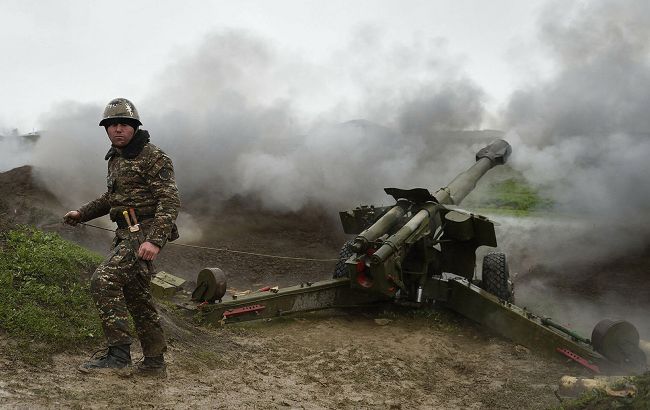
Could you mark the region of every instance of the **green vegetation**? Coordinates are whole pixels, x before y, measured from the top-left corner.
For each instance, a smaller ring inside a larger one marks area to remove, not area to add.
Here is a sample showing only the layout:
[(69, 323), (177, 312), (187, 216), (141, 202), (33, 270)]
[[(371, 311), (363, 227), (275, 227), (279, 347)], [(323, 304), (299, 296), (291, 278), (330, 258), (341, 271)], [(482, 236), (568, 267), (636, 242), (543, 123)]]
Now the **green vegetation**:
[(56, 234), (43, 232), (32, 228), (23, 227), (3, 233), (0, 245), (0, 330), (19, 342), (12, 346), (23, 361), (35, 364), (43, 360), (49, 360), (50, 355), (72, 347), (96, 344), (102, 337), (101, 326), (88, 289), (88, 281), (81, 278), (101, 263), (101, 257), (85, 249), (64, 240)]
[(637, 391), (635, 397), (615, 397), (609, 396), (603, 391), (599, 390), (595, 390), (585, 393), (578, 398), (574, 400), (564, 402), (559, 409), (564, 410), (579, 410), (588, 409), (592, 410), (619, 409), (650, 409), (650, 371), (643, 375), (630, 378), (630, 383), (636, 387)]
[(470, 206), (487, 210), (512, 214), (526, 215), (532, 212), (552, 209), (553, 203), (551, 199), (543, 197), (538, 190), (529, 185), (526, 181), (521, 178), (512, 177), (501, 181), (491, 183), (487, 187), (477, 190), (477, 195), (468, 197)]

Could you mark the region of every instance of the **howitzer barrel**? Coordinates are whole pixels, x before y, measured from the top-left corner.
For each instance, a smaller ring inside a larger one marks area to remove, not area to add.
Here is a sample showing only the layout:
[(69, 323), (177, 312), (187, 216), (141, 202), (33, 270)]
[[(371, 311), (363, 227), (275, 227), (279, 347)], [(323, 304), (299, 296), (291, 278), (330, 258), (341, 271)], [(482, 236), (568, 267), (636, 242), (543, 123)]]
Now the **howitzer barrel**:
[(429, 219), (435, 206), (432, 204), (428, 204), (416, 214), (394, 234), (388, 238), (386, 240), (382, 246), (372, 255), (371, 260), (373, 264), (378, 264), (383, 262), (391, 255), (395, 252), (415, 233), (424, 228), (428, 228)]
[(442, 188), (433, 195), (439, 204), (458, 205), (475, 187), (479, 179), (489, 170), (495, 166), (506, 162), (511, 152), (511, 146), (505, 140), (497, 139), (477, 152), (476, 157), (476, 163), (466, 171), (460, 174), (446, 187)]
[(372, 263), (380, 263), (386, 260), (386, 258), (397, 250), (411, 234), (412, 234), (428, 219), (429, 215), (426, 210), (421, 210), (412, 218), (397, 232), (385, 241), (385, 243), (371, 256)]
[(357, 252), (361, 252), (367, 244), (374, 241), (385, 233), (390, 228), (397, 223), (398, 220), (404, 216), (408, 207), (408, 201), (403, 200), (399, 200), (398, 203), (385, 214), (376, 222), (357, 236), (354, 240), (353, 247)]

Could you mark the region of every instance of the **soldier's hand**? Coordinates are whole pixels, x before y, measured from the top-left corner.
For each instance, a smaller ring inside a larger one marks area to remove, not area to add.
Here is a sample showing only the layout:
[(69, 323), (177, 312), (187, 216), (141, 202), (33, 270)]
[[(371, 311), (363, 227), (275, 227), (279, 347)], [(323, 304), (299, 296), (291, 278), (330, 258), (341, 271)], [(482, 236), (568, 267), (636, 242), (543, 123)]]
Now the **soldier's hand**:
[(148, 261), (153, 261), (156, 257), (160, 250), (158, 246), (149, 242), (145, 242), (140, 245), (138, 252), (138, 257), (143, 260)]
[(63, 218), (63, 222), (70, 225), (75, 226), (80, 222), (81, 222), (81, 215), (79, 211), (74, 210), (66, 213)]

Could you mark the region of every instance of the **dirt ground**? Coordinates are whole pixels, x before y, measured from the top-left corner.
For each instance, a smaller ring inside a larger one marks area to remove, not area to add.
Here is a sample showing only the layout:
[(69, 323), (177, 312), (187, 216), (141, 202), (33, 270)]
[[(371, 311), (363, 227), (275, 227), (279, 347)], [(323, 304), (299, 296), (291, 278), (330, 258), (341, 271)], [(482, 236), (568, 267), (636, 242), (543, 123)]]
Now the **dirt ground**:
[(260, 323), (243, 324), (216, 329), (191, 329), (182, 324), (168, 323), (167, 329), (170, 334), (169, 376), (166, 380), (144, 379), (108, 371), (100, 374), (84, 375), (74, 369), (87, 358), (89, 353), (58, 355), (53, 366), (43, 369), (30, 369), (3, 356), (1, 360), (0, 406), (19, 408), (289, 408), (317, 409), (322, 408), (417, 408), (440, 409), (494, 408), (505, 409), (544, 408), (559, 404), (554, 393), (559, 377), (568, 370), (561, 362), (543, 360), (526, 349), (489, 335), (470, 323), (442, 312), (434, 312), (428, 317), (401, 312), (340, 312), (336, 311)]
[[(57, 355), (52, 366), (33, 368), (12, 359), (2, 347), (13, 342), (0, 334), (0, 408), (325, 408), (530, 409), (548, 408), (560, 404), (554, 393), (561, 375), (587, 375), (585, 370), (557, 358), (547, 358), (511, 343), (450, 312), (439, 310), (415, 312), (396, 308), (321, 312), (276, 320), (214, 328), (197, 328), (162, 305), (169, 345), (169, 377), (165, 380), (139, 379), (124, 373), (80, 374), (75, 368), (94, 352), (86, 351)], [(262, 212), (238, 198), (210, 211), (189, 205), (188, 212), (202, 215), (203, 236), (193, 244), (271, 254), (316, 258), (335, 258), (344, 238), (332, 216), (315, 206), (297, 214)], [(157, 263), (157, 267), (190, 280), (205, 266), (218, 266), (225, 270), (231, 288), (246, 289), (330, 278), (334, 262), (305, 262), (168, 246)], [(56, 222), (64, 210), (50, 195), (32, 181), (29, 167), (0, 174), (0, 229), (9, 222), (32, 223), (105, 254), (111, 235), (97, 229), (61, 227)]]

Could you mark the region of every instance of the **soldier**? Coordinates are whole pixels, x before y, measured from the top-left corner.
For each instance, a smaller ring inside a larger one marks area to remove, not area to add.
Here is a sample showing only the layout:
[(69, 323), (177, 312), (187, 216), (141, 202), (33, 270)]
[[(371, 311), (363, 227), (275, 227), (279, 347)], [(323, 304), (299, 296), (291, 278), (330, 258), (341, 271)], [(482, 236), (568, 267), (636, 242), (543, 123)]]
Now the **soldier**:
[[(175, 223), (180, 204), (171, 158), (150, 142), (149, 133), (139, 128), (142, 124), (135, 106), (128, 99), (116, 98), (107, 104), (100, 125), (105, 128), (112, 145), (105, 158), (108, 162), (107, 192), (77, 210), (69, 211), (64, 217), (64, 222), (73, 225), (109, 214), (112, 221), (118, 224), (111, 252), (98, 267), (91, 278), (91, 293), (99, 312), (108, 346), (107, 354), (83, 364), (78, 368), (83, 372), (104, 368), (124, 368), (131, 365), (130, 345), (132, 341), (128, 323), (128, 313), (132, 316), (145, 359), (135, 369), (135, 374), (166, 376), (166, 366), (163, 355), (167, 347), (159, 317), (150, 292), (151, 264), (167, 241), (179, 238)], [(141, 244), (135, 242), (123, 212), (133, 208), (144, 235), (144, 239)]]

